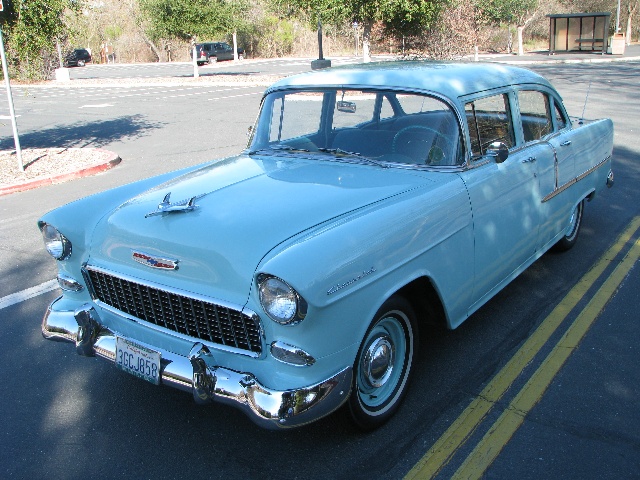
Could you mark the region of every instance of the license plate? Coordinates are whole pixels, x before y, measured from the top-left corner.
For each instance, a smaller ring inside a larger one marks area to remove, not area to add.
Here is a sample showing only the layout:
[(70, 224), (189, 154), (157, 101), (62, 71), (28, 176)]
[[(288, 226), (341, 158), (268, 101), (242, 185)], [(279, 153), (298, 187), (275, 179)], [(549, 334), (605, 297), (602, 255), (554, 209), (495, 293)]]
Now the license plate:
[(159, 352), (150, 349), (124, 338), (116, 337), (116, 367), (126, 372), (157, 385), (160, 383), (160, 360), (161, 356)]

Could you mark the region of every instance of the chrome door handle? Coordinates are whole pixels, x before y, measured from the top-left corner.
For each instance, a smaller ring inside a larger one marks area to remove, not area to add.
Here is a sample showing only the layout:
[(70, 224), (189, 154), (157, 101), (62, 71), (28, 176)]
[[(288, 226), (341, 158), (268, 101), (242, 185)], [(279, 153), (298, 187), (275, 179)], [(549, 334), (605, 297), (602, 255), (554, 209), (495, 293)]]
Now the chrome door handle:
[(522, 163), (532, 163), (536, 161), (536, 157), (529, 157), (526, 159), (522, 160)]
[(569, 140), (563, 142), (559, 145), (563, 146), (567, 146), (571, 145), (572, 142)]

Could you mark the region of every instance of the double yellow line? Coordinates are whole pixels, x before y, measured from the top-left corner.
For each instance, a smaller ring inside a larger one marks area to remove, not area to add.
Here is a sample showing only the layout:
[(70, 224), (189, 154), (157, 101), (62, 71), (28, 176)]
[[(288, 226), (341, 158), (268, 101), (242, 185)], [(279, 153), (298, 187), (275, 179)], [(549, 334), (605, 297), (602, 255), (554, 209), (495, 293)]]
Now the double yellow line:
[[(460, 447), (464, 445), (494, 406), (538, 353), (564, 320), (633, 237), (640, 226), (640, 218), (636, 216), (616, 242), (572, 289), (514, 355), (406, 476), (405, 480), (433, 478), (448, 464)], [(638, 239), (573, 322), (554, 348), (457, 470), (453, 478), (479, 478), (488, 468), (524, 421), (527, 414), (538, 402), (554, 378), (612, 296), (640, 256), (640, 239)]]

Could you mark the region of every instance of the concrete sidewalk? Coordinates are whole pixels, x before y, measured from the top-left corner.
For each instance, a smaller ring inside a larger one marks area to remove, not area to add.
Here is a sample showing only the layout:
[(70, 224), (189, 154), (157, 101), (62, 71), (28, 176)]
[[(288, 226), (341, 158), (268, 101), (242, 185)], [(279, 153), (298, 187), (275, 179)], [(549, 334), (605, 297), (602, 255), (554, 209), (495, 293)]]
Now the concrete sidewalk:
[(552, 54), (547, 50), (528, 52), (521, 56), (513, 54), (484, 54), (479, 55), (479, 60), (524, 65), (530, 64), (553, 63), (597, 63), (627, 61), (640, 61), (640, 42), (635, 44), (627, 45), (623, 55), (619, 55), (603, 54), (599, 52), (560, 52)]

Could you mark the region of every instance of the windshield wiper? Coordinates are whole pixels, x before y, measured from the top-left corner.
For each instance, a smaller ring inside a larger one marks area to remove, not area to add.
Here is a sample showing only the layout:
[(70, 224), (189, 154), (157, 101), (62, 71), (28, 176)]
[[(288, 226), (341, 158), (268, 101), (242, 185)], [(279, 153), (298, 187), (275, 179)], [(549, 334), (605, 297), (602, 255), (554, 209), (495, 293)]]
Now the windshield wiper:
[(361, 153), (348, 151), (338, 148), (318, 148), (319, 152), (328, 153), (334, 155), (338, 158), (348, 157), (352, 159), (357, 159), (361, 163), (379, 166), (383, 168), (387, 168), (387, 165), (383, 163), (362, 155)]
[(300, 148), (296, 148), (288, 145), (282, 144), (277, 144), (266, 147), (260, 148), (254, 150), (250, 150), (246, 153), (249, 155), (253, 155), (259, 153), (264, 153), (274, 151), (296, 152), (300, 152), (309, 153), (311, 150)]

